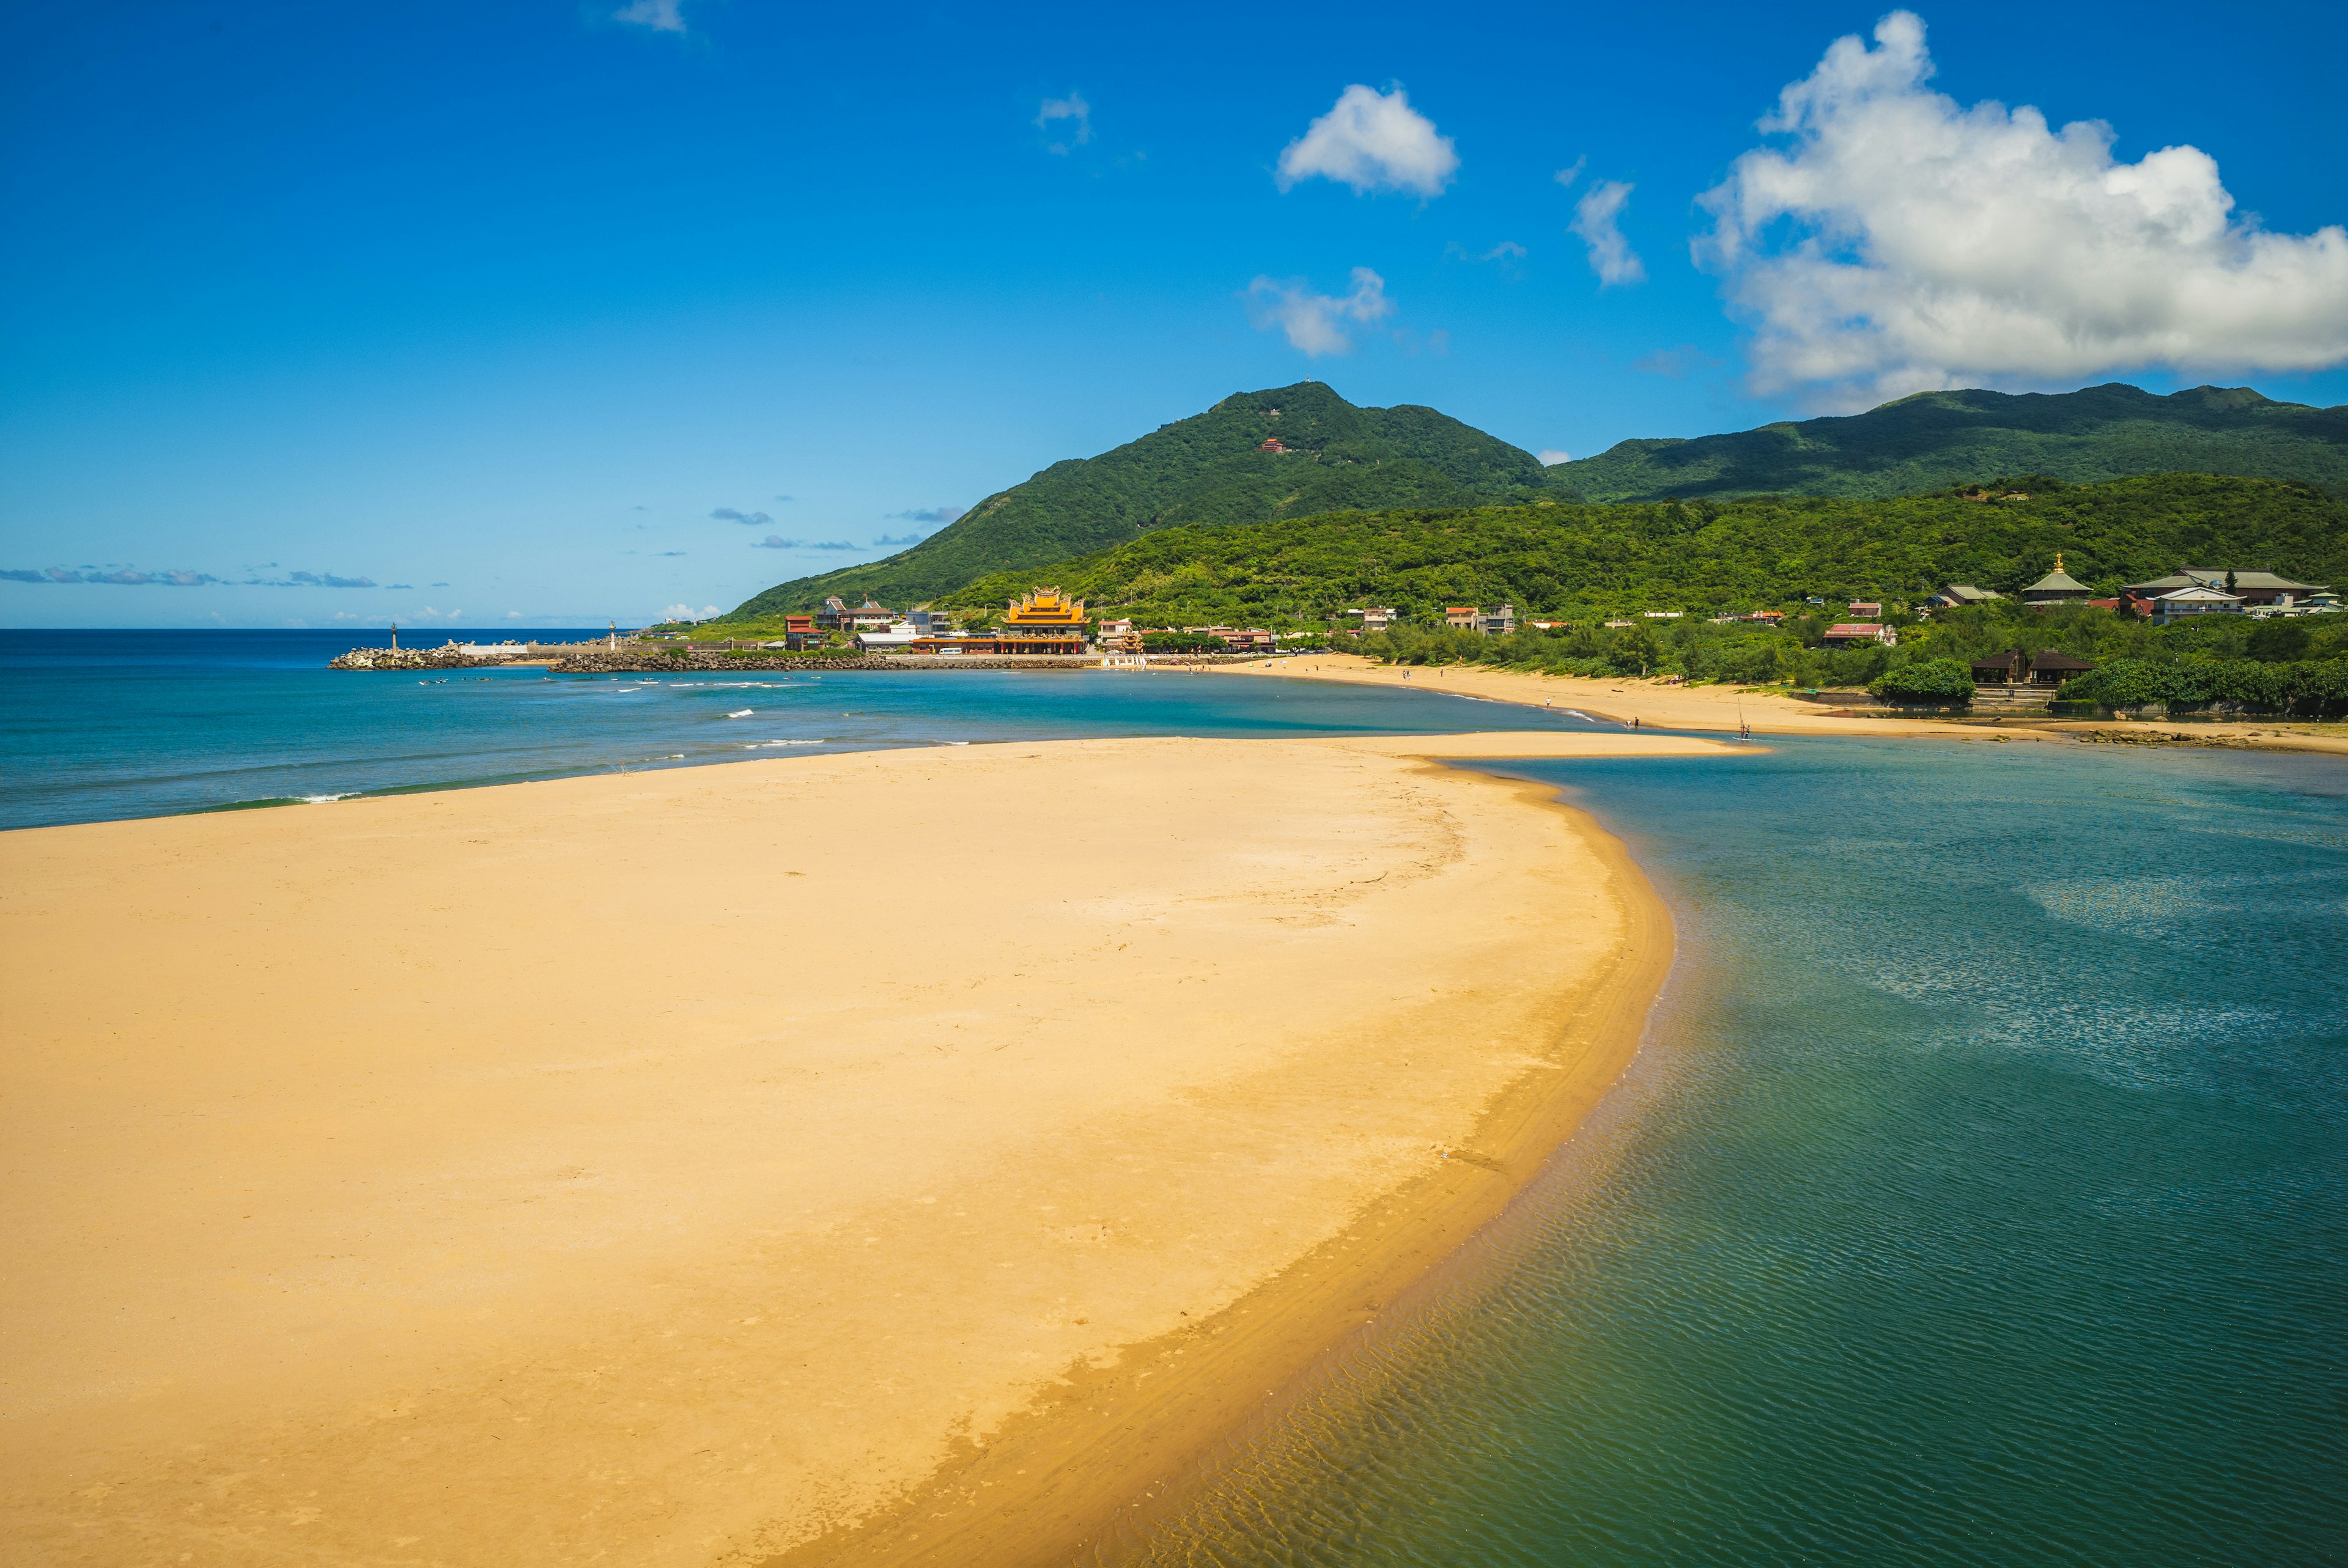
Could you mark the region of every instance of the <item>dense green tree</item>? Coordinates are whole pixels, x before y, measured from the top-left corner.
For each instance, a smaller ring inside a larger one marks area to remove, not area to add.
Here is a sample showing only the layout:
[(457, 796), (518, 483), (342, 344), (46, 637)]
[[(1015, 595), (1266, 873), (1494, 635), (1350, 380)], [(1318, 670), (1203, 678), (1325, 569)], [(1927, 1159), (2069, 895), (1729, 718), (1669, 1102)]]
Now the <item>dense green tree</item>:
[[(1132, 615), (1145, 625), (1228, 624), (1327, 625), (1350, 606), (1389, 604), (1412, 619), (1438, 618), (1447, 603), (1514, 604), (1520, 617), (1643, 620), (1643, 611), (1684, 610), (1685, 620), (1824, 600), (1832, 617), (1851, 599), (1909, 602), (1953, 579), (2013, 595), (2050, 569), (2058, 551), (2074, 575), (2106, 592), (2188, 565), (2275, 569), (2320, 584), (2348, 580), (2348, 505), (2302, 486), (2199, 475), (2169, 475), (2034, 492), (2026, 502), (1977, 503), (1954, 491), (1889, 500), (1766, 497), (1694, 507), (1665, 504), (1586, 506), (1559, 503), (1336, 513), (1264, 525), (1162, 528), (1117, 548), (1036, 569), (988, 576), (939, 601), (972, 611), (993, 608), (1042, 581), (1084, 597), (1094, 610)], [(2029, 613), (2056, 624), (2065, 611), (2021, 611), (2009, 602), (1981, 614)]]
[(1976, 688), (1968, 666), (1952, 659), (1943, 658), (1910, 664), (1889, 671), (1872, 682), (1869, 689), (1877, 695), (1899, 702), (1953, 704), (1971, 701)]

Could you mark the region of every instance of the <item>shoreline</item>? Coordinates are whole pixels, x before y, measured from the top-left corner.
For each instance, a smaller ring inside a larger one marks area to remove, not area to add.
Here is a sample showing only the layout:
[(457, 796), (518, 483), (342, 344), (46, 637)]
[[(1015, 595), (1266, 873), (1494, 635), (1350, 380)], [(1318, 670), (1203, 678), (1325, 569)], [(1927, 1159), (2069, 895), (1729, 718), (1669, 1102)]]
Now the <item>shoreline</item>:
[[(1444, 765), (1446, 759), (1735, 753), (1688, 737), (1501, 733), (1284, 741), (1087, 741), (854, 754), (348, 802), (340, 813), (150, 818), (0, 835), (0, 897), (20, 1019), (4, 1109), (19, 1173), (5, 1199), (20, 1264), (6, 1308), (5, 1519), (24, 1551), (93, 1562), (366, 1555), (389, 1563), (562, 1562), (600, 1550), (633, 1562), (1029, 1561), (1036, 1541), (1096, 1534), (1499, 1211), (1622, 1070), (1668, 960), (1668, 917), (1621, 849), (1542, 785)], [(946, 868), (994, 896), (975, 922), (820, 917), (867, 888)], [(908, 1515), (963, 1487), (990, 1504), (948, 1547), (914, 1541)], [(151, 957), (127, 978), (106, 957), (129, 946)]]
[(1726, 686), (1668, 686), (1636, 679), (1601, 680), (1463, 665), (1402, 667), (1381, 665), (1359, 654), (1294, 655), (1215, 668), (1213, 673), (1331, 682), (1433, 691), (1529, 707), (1557, 706), (1625, 725), (1634, 717), (1671, 732), (1734, 733), (1742, 721), (1756, 734), (1853, 735), (2049, 743), (2122, 743), (2150, 748), (2171, 744), (2348, 756), (2348, 725), (2322, 725), (2284, 719), (2172, 723), (2145, 720), (2115, 723), (2049, 718), (2013, 718), (1996, 723), (1839, 716), (1780, 693)]
[[(1606, 961), (1574, 988), (1544, 1059), (1508, 1084), (1485, 1106), (1473, 1136), (1437, 1168), (1374, 1202), (1375, 1208), (1210, 1320), (1128, 1348), (1115, 1367), (1069, 1383), (1056, 1409), (1033, 1409), (874, 1521), (755, 1562), (754, 1568), (985, 1568), (1069, 1561), (1099, 1549), (1111, 1535), (1131, 1538), (1210, 1476), (1216, 1450), (1244, 1429), (1264, 1407), (1369, 1327), (1395, 1298), (1420, 1286), (1509, 1209), (1629, 1067), (1642, 1042), (1646, 1018), (1668, 975), (1674, 952), (1671, 912), (1620, 840), (1549, 784), (1472, 769), (1476, 753), (1458, 750), (1459, 770), (1536, 809), (1559, 813), (1607, 870), (1606, 892), (1623, 923)], [(1176, 1355), (1194, 1355), (1179, 1378), (1143, 1388)]]

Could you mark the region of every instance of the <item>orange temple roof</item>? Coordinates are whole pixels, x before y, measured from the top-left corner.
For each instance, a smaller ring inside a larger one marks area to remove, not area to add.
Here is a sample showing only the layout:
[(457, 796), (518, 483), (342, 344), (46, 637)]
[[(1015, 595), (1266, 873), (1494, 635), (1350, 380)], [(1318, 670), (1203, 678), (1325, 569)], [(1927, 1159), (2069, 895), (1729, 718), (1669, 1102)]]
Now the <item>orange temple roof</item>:
[(1062, 630), (1082, 626), (1085, 620), (1084, 602), (1080, 600), (1068, 600), (1058, 588), (1038, 588), (1016, 600), (1010, 601), (1004, 621), (1006, 630), (1031, 628)]

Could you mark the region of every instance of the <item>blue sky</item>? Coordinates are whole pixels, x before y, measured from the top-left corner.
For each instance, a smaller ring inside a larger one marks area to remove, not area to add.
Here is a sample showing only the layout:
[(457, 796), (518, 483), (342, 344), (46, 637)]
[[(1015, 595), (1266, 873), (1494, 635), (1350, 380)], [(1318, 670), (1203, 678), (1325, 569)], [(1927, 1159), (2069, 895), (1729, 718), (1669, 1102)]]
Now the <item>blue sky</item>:
[[(1239, 390), (1322, 378), (1358, 404), (1426, 403), (1531, 450), (1587, 456), (1627, 436), (1698, 434), (1868, 404), (1928, 384), (2049, 390), (2119, 378), (2163, 391), (2212, 380), (2324, 405), (2348, 402), (2348, 108), (2330, 77), (2348, 42), (2337, 5), (1921, 5), (1912, 25), (1873, 6), (1346, 8), (841, 7), (716, 0), (381, 6), (118, 5), (15, 8), (0, 67), (0, 624), (571, 626), (733, 604), (769, 582), (878, 555), (1056, 459), (1101, 451)], [(2046, 128), (1982, 104), (2042, 109)]]

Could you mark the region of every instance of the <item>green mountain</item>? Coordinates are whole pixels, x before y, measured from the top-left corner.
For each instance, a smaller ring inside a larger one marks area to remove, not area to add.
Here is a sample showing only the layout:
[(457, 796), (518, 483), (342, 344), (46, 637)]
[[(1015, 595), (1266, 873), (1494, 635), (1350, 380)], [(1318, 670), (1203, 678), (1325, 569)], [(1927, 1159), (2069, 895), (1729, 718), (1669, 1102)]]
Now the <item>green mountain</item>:
[(1543, 500), (1529, 505), (1336, 513), (1262, 526), (1174, 527), (1035, 572), (1024, 570), (984, 577), (942, 600), (949, 607), (987, 611), (1041, 578), (1084, 598), (1094, 613), (1130, 615), (1146, 626), (1324, 624), (1347, 607), (1385, 603), (1413, 616), (1437, 616), (1445, 604), (1513, 602), (1519, 614), (1581, 620), (1653, 609), (1701, 612), (1787, 604), (1815, 594), (1838, 610), (1853, 597), (1905, 600), (1953, 579), (2013, 594), (2050, 569), (2059, 551), (2070, 574), (2104, 592), (2188, 565), (2272, 569), (2314, 584), (2348, 588), (2348, 502), (2305, 487), (2253, 479), (2174, 473), (2077, 487), (2034, 478), (2027, 498), (1970, 500), (1955, 489), (1890, 500), (1823, 497), (1591, 506)]
[(741, 620), (808, 610), (834, 593), (857, 603), (867, 594), (896, 608), (934, 598), (989, 573), (1034, 568), (1120, 544), (1169, 526), (1256, 523), (1343, 509), (1458, 506), (1543, 494), (1546, 473), (1533, 456), (1426, 407), (1358, 408), (1319, 382), (1235, 395), (1200, 415), (1181, 420), (1093, 458), (1066, 460), (980, 502), (971, 512), (919, 545), (880, 560), (783, 583), (749, 600), (724, 619)]
[(2081, 484), (2155, 473), (2194, 472), (2291, 480), (2348, 496), (2348, 405), (2325, 409), (2271, 400), (2248, 388), (2200, 387), (2160, 397), (2116, 382), (2068, 394), (2012, 395), (1979, 390), (1921, 393), (1853, 416), (1815, 419), (1693, 439), (1643, 439), (1622, 442), (1599, 456), (1551, 468), (1550, 483), (1588, 501), (1610, 502), (1764, 493), (1891, 497), (2021, 474), (2045, 475)]

